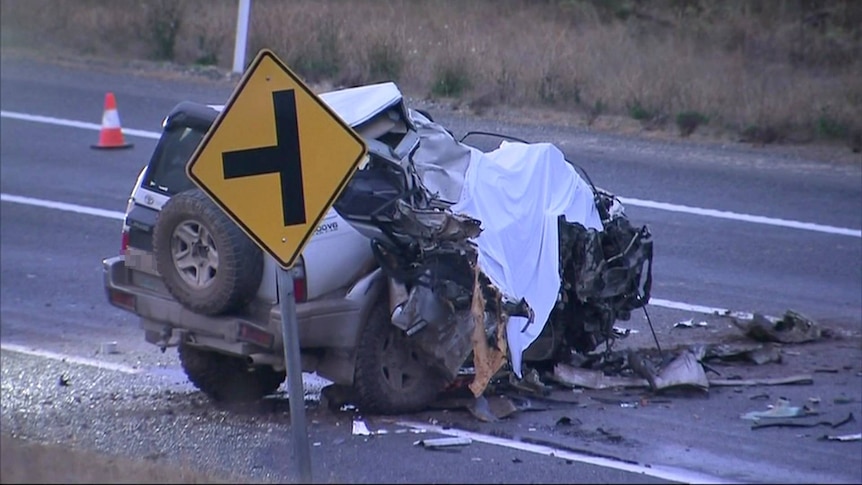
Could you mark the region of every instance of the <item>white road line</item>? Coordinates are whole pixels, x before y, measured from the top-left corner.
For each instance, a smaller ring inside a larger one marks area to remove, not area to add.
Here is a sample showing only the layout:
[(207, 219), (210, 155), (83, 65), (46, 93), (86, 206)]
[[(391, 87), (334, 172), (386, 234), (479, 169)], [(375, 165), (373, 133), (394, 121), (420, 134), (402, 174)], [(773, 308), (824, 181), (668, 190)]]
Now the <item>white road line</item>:
[(67, 203), (47, 200), (20, 196), (4, 193), (0, 193), (0, 201), (9, 202), (40, 207), (53, 209), (90, 215), (112, 219), (121, 220), (125, 220), (125, 216), (124, 212), (106, 210), (90, 207)]
[(129, 366), (83, 357), (53, 352), (15, 344), (4, 343), (0, 342), (0, 350), (8, 351), (70, 363), (83, 365), (129, 374), (139, 374), (144, 371)]
[[(682, 483), (703, 484), (725, 484), (736, 483), (705, 474), (676, 468), (653, 465), (645, 465), (591, 455), (554, 447), (519, 441), (452, 428), (446, 428), (426, 423), (399, 420), (396, 424), (420, 431), (458, 437), (466, 437), (477, 442), (514, 449), (560, 459), (573, 461)], [(144, 374), (144, 370), (104, 361), (48, 351), (20, 345), (0, 342), (0, 350), (12, 352), (69, 363), (82, 365), (129, 374)], [(304, 374), (303, 379), (315, 377)]]
[[(0, 193), (0, 200), (10, 202), (47, 208), (74, 212), (120, 220), (124, 220), (124, 214), (117, 211), (111, 211), (78, 205), (32, 198), (13, 195), (4, 193)], [(655, 306), (713, 315), (732, 316), (739, 318), (747, 319), (751, 318), (751, 313), (741, 312), (734, 312), (727, 309), (719, 308), (655, 298), (651, 298), (649, 304)]]
[(668, 211), (739, 221), (769, 225), (849, 236), (862, 238), (862, 230), (851, 229), (833, 226), (760, 216), (680, 205), (639, 199), (619, 197), (623, 204)]
[[(862, 229), (845, 228), (827, 225), (753, 215), (667, 203), (633, 198), (619, 197), (623, 204), (628, 205), (667, 211), (724, 219), (804, 230), (856, 237), (862, 238)], [(97, 124), (79, 121), (8, 111), (0, 110), (0, 117), (93, 130), (101, 130), (101, 126)], [(122, 132), (126, 135), (154, 139), (158, 139), (161, 135), (157, 132), (122, 128)]]
[(687, 470), (658, 466), (648, 466), (584, 454), (548, 446), (529, 443), (452, 428), (446, 428), (425, 423), (399, 420), (396, 424), (418, 430), (451, 436), (469, 438), (474, 441), (487, 444), (505, 447), (565, 460), (569, 460), (639, 474), (682, 483), (702, 484), (718, 484), (737, 483), (716, 477)]
[[(34, 122), (48, 124), (99, 131), (102, 129), (101, 125), (93, 123), (43, 116), (0, 110), (0, 117)], [(160, 133), (141, 130), (122, 128), (122, 134), (129, 136), (133, 136), (151, 139), (160, 139)]]

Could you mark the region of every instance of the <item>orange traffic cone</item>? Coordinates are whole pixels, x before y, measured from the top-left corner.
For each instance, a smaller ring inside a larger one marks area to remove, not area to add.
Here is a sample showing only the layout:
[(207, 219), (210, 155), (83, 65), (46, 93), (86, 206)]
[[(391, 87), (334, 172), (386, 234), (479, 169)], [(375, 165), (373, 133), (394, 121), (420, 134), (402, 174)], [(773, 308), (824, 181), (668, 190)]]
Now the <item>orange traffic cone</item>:
[(132, 143), (126, 143), (121, 129), (119, 116), (117, 111), (115, 98), (113, 92), (108, 92), (105, 97), (104, 110), (102, 121), (102, 127), (100, 133), (98, 144), (91, 145), (92, 148), (97, 148), (101, 149), (108, 148), (127, 148), (132, 147)]

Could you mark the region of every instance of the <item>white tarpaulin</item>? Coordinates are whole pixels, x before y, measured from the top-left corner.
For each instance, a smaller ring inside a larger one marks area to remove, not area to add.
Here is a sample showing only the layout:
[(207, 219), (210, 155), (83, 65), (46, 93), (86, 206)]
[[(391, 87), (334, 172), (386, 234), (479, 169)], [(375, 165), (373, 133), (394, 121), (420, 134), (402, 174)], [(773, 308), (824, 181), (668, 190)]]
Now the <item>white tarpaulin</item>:
[(567, 221), (580, 223), (588, 228), (603, 230), (591, 189), (568, 162), (558, 148), (548, 143), (531, 144), (503, 142), (498, 149), (486, 154), (474, 149), (459, 202), (452, 206), (453, 212), (465, 214), (481, 221), (483, 230), (477, 239), (479, 267), (504, 294), (517, 301), (524, 297), (535, 313), (535, 321), (528, 325), (525, 317), (511, 317), (507, 326), (507, 337), (513, 371), (521, 378), (521, 354), (540, 334), (556, 302), (560, 284), (558, 242), (558, 216), (565, 215)]

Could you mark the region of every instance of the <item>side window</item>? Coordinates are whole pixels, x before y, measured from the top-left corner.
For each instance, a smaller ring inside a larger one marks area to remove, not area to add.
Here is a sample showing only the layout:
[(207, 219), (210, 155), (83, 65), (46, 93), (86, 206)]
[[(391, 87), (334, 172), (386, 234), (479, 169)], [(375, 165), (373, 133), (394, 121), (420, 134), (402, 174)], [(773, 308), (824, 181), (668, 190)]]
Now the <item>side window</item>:
[(144, 182), (145, 187), (171, 195), (193, 188), (194, 184), (186, 175), (185, 168), (191, 156), (204, 136), (204, 132), (192, 128), (180, 126), (174, 126), (164, 133), (161, 138), (152, 158), (146, 180)]

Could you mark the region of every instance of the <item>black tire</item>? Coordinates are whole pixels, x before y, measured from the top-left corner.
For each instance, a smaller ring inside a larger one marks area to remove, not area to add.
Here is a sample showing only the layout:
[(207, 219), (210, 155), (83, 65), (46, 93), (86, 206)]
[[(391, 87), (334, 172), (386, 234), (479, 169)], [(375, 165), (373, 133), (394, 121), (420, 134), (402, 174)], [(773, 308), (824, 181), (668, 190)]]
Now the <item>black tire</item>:
[(154, 228), (153, 241), (156, 265), (166, 287), (173, 297), (187, 308), (197, 313), (209, 315), (217, 315), (243, 307), (254, 297), (260, 284), (263, 270), (263, 255), (259, 247), (211, 201), (209, 197), (199, 189), (192, 189), (175, 195), (164, 205)]
[(284, 371), (278, 372), (269, 366), (250, 367), (244, 359), (206, 350), (182, 343), (178, 350), (182, 366), (189, 380), (201, 391), (214, 401), (230, 403), (253, 402), (275, 392), (284, 380), (286, 375)]
[(390, 322), (385, 300), (378, 303), (371, 312), (361, 331), (356, 357), (354, 385), (358, 405), (361, 411), (377, 414), (402, 414), (420, 411), (430, 405), (446, 384), (445, 378), (437, 371), (422, 361), (419, 352), (413, 348), (408, 336)]

